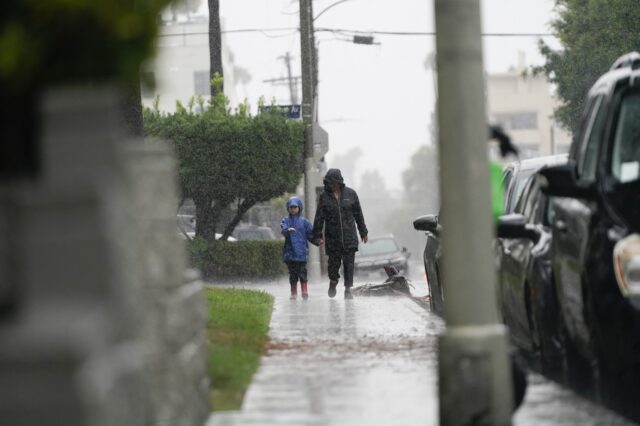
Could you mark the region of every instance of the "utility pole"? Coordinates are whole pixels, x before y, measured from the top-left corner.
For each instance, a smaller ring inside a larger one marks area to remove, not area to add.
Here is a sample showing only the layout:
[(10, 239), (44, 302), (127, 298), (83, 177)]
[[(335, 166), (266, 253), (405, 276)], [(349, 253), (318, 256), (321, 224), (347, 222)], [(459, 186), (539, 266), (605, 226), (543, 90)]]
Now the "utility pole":
[(285, 55), (277, 57), (279, 59), (283, 59), (287, 68), (287, 78), (276, 78), (266, 79), (262, 82), (270, 83), (274, 85), (278, 85), (287, 84), (289, 88), (290, 96), (290, 105), (298, 105), (297, 83), (301, 76), (292, 76), (291, 63), (291, 56), (288, 51)]
[(290, 95), (290, 101), (292, 105), (296, 105), (298, 103), (297, 96), (297, 88), (296, 81), (292, 75), (291, 64), (291, 57), (288, 51), (284, 56), (280, 57), (284, 60), (287, 70), (288, 80)]
[[(301, 68), (302, 84), (302, 114), (305, 140), (304, 149), (304, 191), (305, 207), (311, 220), (315, 217), (316, 205), (315, 187), (313, 177), (313, 170), (316, 161), (314, 157), (314, 142), (313, 121), (316, 116), (315, 109), (315, 83), (316, 79), (315, 46), (313, 24), (313, 17), (312, 0), (299, 0), (300, 18)], [(319, 249), (312, 245), (309, 249), (309, 276), (319, 280), (320, 265), (319, 260)]]
[(487, 124), (485, 108), (481, 36), (480, 0), (435, 0), (435, 9), (438, 85), (439, 154), (440, 158), (444, 261), (444, 272), (447, 282), (444, 317), (448, 327), (439, 340), (439, 392), (441, 425), (509, 425), (513, 407), (511, 375), (506, 328), (498, 323), (495, 294), (496, 275), (491, 245), (494, 226), (491, 215), (487, 145)]

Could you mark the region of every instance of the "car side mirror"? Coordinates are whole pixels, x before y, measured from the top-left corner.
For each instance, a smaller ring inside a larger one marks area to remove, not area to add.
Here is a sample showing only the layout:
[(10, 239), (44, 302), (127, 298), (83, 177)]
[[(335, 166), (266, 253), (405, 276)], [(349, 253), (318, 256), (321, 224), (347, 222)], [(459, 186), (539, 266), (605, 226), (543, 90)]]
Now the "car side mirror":
[(440, 233), (440, 226), (438, 222), (438, 215), (424, 215), (414, 220), (413, 225), (415, 230), (429, 232), (436, 234)]
[(526, 219), (522, 214), (508, 214), (508, 215), (499, 216), (496, 229), (496, 234), (498, 238), (515, 239), (528, 239), (536, 243), (537, 243), (540, 238), (539, 232), (531, 225), (527, 224)]
[(578, 181), (576, 175), (576, 168), (575, 163), (571, 162), (566, 164), (542, 168), (537, 174), (543, 181), (541, 188), (544, 193), (551, 196), (578, 198), (589, 198), (593, 196), (594, 188), (594, 184), (583, 184)]
[(401, 252), (402, 250), (402, 252), (408, 260), (409, 256), (410, 258), (411, 253), (409, 252), (408, 251), (406, 247), (402, 247)]

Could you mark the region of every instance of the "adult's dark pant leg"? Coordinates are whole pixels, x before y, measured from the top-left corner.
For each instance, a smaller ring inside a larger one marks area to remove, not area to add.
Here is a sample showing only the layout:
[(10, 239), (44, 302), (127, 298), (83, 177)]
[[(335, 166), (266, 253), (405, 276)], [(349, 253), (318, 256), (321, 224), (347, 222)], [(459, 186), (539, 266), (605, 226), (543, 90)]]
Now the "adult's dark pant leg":
[(354, 268), (355, 252), (349, 252), (343, 254), (342, 258), (344, 278), (344, 287), (353, 287)]
[(339, 255), (330, 255), (328, 259), (328, 274), (330, 281), (338, 281), (340, 277), (339, 271), (342, 260), (342, 257)]

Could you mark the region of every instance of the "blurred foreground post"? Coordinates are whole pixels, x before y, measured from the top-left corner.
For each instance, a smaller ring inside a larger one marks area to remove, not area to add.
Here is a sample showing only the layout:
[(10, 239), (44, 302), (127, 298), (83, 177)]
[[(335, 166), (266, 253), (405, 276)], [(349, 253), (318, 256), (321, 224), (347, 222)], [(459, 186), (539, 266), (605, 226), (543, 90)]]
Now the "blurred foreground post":
[(493, 227), (491, 216), (487, 150), (487, 122), (485, 117), (480, 12), (480, 0), (435, 0), (438, 89), (439, 147), (441, 170), (441, 207), (443, 225), (444, 273), (447, 283), (444, 315), (448, 328), (439, 341), (440, 425), (509, 425), (513, 405), (512, 400), (510, 365), (507, 353), (507, 336), (505, 328), (498, 324), (495, 303), (495, 273), (491, 242)]
[[(300, 0), (299, 6), (300, 10), (301, 60), (302, 92), (302, 116), (305, 129), (304, 158), (304, 192), (305, 214), (312, 222), (315, 216), (316, 206), (316, 191), (313, 177), (316, 160), (314, 156), (314, 140), (315, 92), (314, 78), (316, 66), (314, 59), (315, 44), (314, 40), (312, 4), (311, 0)], [(314, 281), (319, 279), (320, 272), (319, 249), (310, 244), (309, 249), (308, 271), (310, 280)]]

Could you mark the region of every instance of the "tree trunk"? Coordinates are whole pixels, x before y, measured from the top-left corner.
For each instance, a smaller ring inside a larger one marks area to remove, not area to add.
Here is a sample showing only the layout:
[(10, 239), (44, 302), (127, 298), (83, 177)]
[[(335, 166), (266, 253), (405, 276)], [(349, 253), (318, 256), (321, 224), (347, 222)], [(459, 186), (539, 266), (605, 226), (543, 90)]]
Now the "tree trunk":
[(206, 197), (194, 197), (193, 200), (196, 207), (196, 235), (204, 238), (209, 241), (214, 241), (215, 239), (217, 225), (220, 221), (221, 215), (224, 209), (228, 207), (229, 203), (214, 202)]
[(239, 206), (237, 211), (232, 221), (228, 224), (219, 240), (224, 240), (226, 241), (240, 221), (243, 216), (250, 208), (256, 204), (256, 201), (253, 199), (245, 199)]
[[(219, 0), (208, 0), (209, 14), (209, 41), (210, 63), (210, 79), (211, 81), (217, 72), (223, 78), (222, 54), (221, 41), (221, 31), (219, 5)], [(211, 85), (211, 93), (212, 99), (216, 94), (216, 89)], [(219, 89), (223, 93), (223, 84)]]
[(215, 222), (213, 219), (212, 214), (211, 200), (207, 198), (195, 198), (193, 199), (196, 209), (196, 233), (195, 235), (203, 238), (209, 241), (215, 240)]

